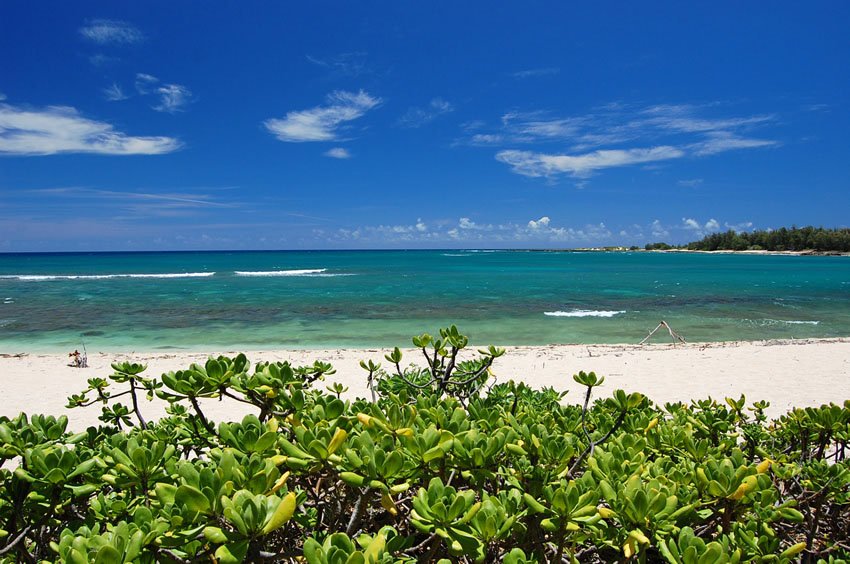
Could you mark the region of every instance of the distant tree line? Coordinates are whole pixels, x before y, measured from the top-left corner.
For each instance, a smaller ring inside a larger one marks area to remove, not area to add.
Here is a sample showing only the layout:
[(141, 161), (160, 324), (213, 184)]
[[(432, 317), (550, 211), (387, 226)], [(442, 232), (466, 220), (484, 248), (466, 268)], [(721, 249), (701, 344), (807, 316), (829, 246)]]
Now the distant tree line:
[(705, 251), (728, 250), (738, 251), (747, 250), (788, 251), (800, 251), (811, 250), (821, 252), (850, 252), (850, 228), (840, 228), (830, 229), (808, 226), (800, 228), (795, 227), (772, 230), (758, 230), (751, 232), (738, 232), (731, 230), (721, 233), (712, 233), (697, 241), (677, 246), (662, 242), (647, 243), (644, 250), (660, 250), (681, 249)]
[(677, 248), (667, 243), (663, 242), (656, 242), (654, 243), (649, 243), (644, 246), (645, 250), (667, 250)]
[(789, 229), (784, 227), (776, 230), (758, 230), (751, 232), (737, 232), (732, 230), (722, 233), (715, 233), (708, 235), (699, 241), (689, 243), (686, 247), (690, 250), (756, 250), (779, 251), (800, 251), (804, 250), (850, 252), (850, 229), (846, 228), (830, 229), (808, 226), (800, 228), (793, 227)]

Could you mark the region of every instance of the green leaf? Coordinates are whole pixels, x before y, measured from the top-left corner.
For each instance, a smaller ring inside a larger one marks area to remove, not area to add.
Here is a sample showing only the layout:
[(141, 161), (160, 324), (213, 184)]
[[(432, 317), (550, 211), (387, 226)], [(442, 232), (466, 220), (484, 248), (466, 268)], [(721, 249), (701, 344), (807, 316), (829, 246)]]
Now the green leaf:
[(373, 564), (379, 562), (380, 557), (386, 546), (386, 540), (382, 531), (375, 537), (364, 552), (363, 555), (367, 564)]
[(526, 504), (533, 513), (541, 513), (546, 511), (546, 507), (539, 502), (534, 497), (527, 493), (524, 493), (522, 497)]
[(249, 540), (242, 540), (244, 541), (235, 542), (220, 546), (215, 552), (215, 556), (220, 564), (238, 564), (244, 561), (249, 544)]
[(323, 564), (325, 561), (323, 557), (324, 555), (321, 545), (316, 540), (311, 537), (306, 540), (303, 547), (303, 552), (308, 564)]
[(445, 456), (445, 453), (439, 445), (430, 449), (423, 454), (423, 461), (427, 463), (442, 457)]
[(90, 495), (100, 489), (96, 486), (91, 484), (85, 484), (87, 485), (75, 486), (65, 486), (70, 489), (74, 497), (81, 497)]
[(94, 564), (122, 564), (123, 560), (121, 553), (113, 546), (108, 544), (103, 546), (97, 551)]
[(155, 485), (154, 490), (157, 499), (164, 505), (174, 503), (177, 490), (177, 487), (172, 484), (168, 484), (163, 482), (160, 482)]
[(356, 487), (360, 487), (364, 485), (366, 478), (358, 474), (351, 472), (340, 472), (340, 478), (347, 484)]
[(257, 452), (262, 452), (268, 450), (275, 442), (279, 434), (269, 431), (260, 436), (257, 440), (252, 451)]
[(175, 496), (175, 503), (179, 505), (183, 505), (192, 511), (200, 513), (206, 513), (210, 507), (209, 499), (198, 489), (184, 484), (177, 488)]
[(289, 492), (281, 501), (278, 505), (275, 511), (262, 529), (262, 533), (265, 535), (279, 528), (289, 520), (294, 513), (296, 505), (296, 496), (294, 492)]
[(218, 527), (207, 526), (203, 530), (204, 537), (210, 542), (217, 544), (223, 544), (227, 542), (228, 538), (222, 529)]

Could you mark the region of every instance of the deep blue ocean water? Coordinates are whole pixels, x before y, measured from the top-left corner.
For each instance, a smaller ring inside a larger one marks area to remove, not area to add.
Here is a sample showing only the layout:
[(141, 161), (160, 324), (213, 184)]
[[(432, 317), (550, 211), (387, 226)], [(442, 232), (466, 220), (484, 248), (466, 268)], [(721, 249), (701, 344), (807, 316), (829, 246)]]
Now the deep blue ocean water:
[(0, 254), (0, 352), (63, 351), (85, 345), (88, 350), (228, 349), (410, 346), (410, 336), (454, 323), (477, 344), (636, 343), (663, 319), (689, 341), (849, 336), (850, 332), (850, 258), (710, 254), (483, 251), (288, 251), (284, 252), (216, 252), (40, 254)]

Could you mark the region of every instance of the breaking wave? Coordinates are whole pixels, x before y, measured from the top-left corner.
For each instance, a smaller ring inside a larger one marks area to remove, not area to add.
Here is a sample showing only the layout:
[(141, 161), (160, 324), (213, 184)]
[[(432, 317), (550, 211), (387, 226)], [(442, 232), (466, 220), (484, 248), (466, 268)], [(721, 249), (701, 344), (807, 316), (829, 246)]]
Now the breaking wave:
[(592, 317), (609, 318), (621, 314), (626, 313), (626, 311), (600, 310), (573, 310), (571, 311), (562, 311), (544, 312), (544, 315), (555, 317)]
[(348, 273), (327, 273), (325, 268), (320, 269), (308, 269), (286, 270), (264, 271), (235, 271), (234, 275), (243, 277), (327, 277), (350, 276), (354, 274)]
[(167, 273), (145, 274), (111, 274), (89, 275), (0, 275), (0, 279), (6, 279), (24, 281), (40, 281), (63, 280), (97, 280), (123, 278), (139, 278), (143, 279), (150, 278), (160, 279), (209, 277), (215, 275), (215, 272), (185, 272), (183, 273)]

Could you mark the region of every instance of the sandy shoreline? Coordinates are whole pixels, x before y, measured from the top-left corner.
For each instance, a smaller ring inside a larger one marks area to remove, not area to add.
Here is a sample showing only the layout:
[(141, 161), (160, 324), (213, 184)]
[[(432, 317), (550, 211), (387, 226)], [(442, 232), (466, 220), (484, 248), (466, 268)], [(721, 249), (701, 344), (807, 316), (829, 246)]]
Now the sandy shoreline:
[[(534, 387), (548, 386), (569, 391), (566, 401), (580, 402), (580, 390), (570, 377), (579, 370), (594, 371), (607, 379), (597, 395), (607, 395), (616, 388), (645, 393), (656, 403), (710, 397), (718, 399), (745, 394), (749, 403), (761, 399), (770, 401), (769, 416), (778, 416), (793, 407), (813, 406), (850, 399), (850, 338), (783, 341), (737, 342), (677, 345), (559, 345), (507, 347), (507, 354), (496, 361), (493, 371), (498, 381), (521, 380)], [(0, 359), (0, 397), (4, 398), (0, 414), (12, 417), (20, 412), (69, 415), (71, 429), (81, 429), (97, 423), (100, 407), (69, 410), (65, 408), (67, 397), (84, 389), (88, 378), (111, 375), (110, 363), (116, 360), (129, 360), (148, 364), (147, 375), (158, 376), (164, 372), (186, 368), (193, 362), (203, 363), (210, 354), (185, 352), (127, 353), (89, 353), (89, 369), (67, 367), (67, 356), (58, 354), (3, 355)], [(390, 349), (341, 349), (335, 350), (252, 351), (245, 353), (252, 362), (286, 360), (298, 365), (320, 360), (333, 364), (337, 371), (323, 385), (336, 381), (349, 387), (348, 398), (366, 397), (365, 372), (359, 366), (360, 359), (386, 363), (382, 357)], [(241, 418), (245, 411), (237, 402), (211, 402), (204, 408), (217, 420)], [(156, 400), (143, 406), (144, 413), (150, 417), (162, 415), (162, 403)], [(419, 360), (421, 352), (407, 350), (402, 365)], [(232, 357), (234, 351), (220, 351)]]

